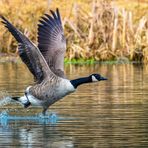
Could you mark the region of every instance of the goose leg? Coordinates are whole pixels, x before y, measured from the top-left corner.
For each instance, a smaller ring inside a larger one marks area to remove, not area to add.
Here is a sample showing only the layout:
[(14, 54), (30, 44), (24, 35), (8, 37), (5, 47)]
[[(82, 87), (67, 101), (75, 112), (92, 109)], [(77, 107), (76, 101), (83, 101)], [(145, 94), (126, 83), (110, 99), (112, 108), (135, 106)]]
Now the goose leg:
[(42, 116), (46, 116), (46, 114), (47, 108), (43, 108), (42, 114), (44, 115)]

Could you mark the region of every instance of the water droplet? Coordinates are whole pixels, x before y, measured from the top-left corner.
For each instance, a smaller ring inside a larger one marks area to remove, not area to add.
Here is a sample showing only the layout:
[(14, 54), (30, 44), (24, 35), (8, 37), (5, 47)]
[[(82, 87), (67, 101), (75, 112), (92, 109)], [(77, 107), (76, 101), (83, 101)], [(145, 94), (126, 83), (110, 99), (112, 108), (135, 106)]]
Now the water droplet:
[(1, 124), (2, 126), (6, 126), (8, 121), (8, 113), (5, 111), (4, 111), (0, 113), (0, 118)]
[(57, 114), (55, 113), (51, 113), (49, 118), (51, 123), (54, 124), (57, 122), (58, 118)]

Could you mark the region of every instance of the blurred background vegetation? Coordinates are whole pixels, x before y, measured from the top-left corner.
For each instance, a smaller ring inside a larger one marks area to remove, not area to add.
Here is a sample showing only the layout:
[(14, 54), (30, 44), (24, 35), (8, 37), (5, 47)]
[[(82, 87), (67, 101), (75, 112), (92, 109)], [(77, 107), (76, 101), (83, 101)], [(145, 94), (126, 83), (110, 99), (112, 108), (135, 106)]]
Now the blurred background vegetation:
[[(114, 60), (133, 61), (138, 61), (148, 63), (148, 0), (82, 0), (0, 0), (0, 14), (4, 16), (8, 19), (27, 36), (34, 42), (37, 43), (37, 26), (39, 18), (45, 13), (49, 13), (50, 8), (54, 10), (57, 6), (59, 8), (62, 16), (63, 24), (67, 41), (67, 50), (65, 60), (68, 61), (76, 61), (80, 60), (93, 62), (94, 61), (110, 61)], [(17, 57), (17, 43), (9, 32), (0, 23), (0, 56), (13, 56)]]

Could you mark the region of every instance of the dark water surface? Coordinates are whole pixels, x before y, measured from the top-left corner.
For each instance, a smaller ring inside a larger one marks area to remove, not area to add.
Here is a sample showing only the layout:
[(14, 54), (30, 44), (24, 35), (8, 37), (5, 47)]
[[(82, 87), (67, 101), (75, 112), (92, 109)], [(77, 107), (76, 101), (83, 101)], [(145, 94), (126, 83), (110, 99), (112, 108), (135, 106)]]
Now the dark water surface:
[[(1, 107), (0, 112), (6, 111), (12, 117), (12, 120), (4, 122), (1, 118), (0, 129), (0, 147), (5, 148), (9, 147), (32, 148), (36, 147), (51, 148), (119, 148), (123, 147), (136, 148), (148, 147), (148, 67), (143, 67), (140, 65), (134, 65), (130, 64), (126, 65), (101, 65), (97, 64), (95, 65), (84, 65), (82, 66), (66, 65), (66, 71), (68, 78), (72, 79), (88, 75), (91, 73), (100, 73), (108, 78), (108, 81), (80, 86), (76, 92), (66, 97), (55, 104), (48, 109), (49, 114), (52, 113), (56, 115), (57, 121), (53, 123), (49, 121), (39, 120), (34, 120), (41, 111), (41, 109), (30, 107), (29, 109), (25, 109), (20, 105), (15, 103)], [(5, 64), (0, 64), (0, 91), (6, 91), (11, 95), (22, 95), (25, 88), (32, 83), (33, 79), (31, 75), (26, 68), (26, 67), (21, 64), (14, 64), (9, 63)], [(13, 119), (16, 116), (20, 116), (23, 119)]]

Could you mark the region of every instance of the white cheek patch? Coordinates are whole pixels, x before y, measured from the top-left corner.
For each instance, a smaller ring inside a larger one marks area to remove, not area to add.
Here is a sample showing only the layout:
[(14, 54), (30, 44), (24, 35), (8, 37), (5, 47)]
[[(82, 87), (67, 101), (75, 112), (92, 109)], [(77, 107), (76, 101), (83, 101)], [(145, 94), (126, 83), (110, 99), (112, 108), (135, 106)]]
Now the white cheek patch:
[(99, 81), (95, 78), (96, 77), (92, 75), (92, 82), (97, 82)]

